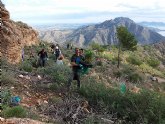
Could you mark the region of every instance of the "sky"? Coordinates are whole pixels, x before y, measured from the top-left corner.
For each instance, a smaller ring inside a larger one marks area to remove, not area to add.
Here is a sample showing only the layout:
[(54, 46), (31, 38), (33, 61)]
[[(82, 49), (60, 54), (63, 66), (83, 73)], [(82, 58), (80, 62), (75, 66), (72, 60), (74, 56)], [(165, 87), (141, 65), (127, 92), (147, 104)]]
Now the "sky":
[(11, 19), (15, 20), (16, 21), (22, 21), (29, 24), (33, 25), (40, 24), (46, 24), (67, 23), (97, 23), (116, 18), (117, 17), (127, 17), (135, 21), (136, 22), (148, 21), (149, 22), (165, 22), (165, 0), (1, 0), (5, 5), (5, 6), (10, 13)]

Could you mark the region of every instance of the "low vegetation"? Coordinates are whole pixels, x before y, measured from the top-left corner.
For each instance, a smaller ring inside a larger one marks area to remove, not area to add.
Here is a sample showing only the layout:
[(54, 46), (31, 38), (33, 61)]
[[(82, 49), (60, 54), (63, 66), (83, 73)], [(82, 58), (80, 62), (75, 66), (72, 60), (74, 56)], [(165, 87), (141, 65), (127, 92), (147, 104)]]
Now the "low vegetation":
[(153, 92), (146, 90), (141, 89), (140, 93), (136, 94), (132, 93), (128, 91), (124, 94), (122, 94), (118, 88), (108, 88), (100, 82), (101, 83), (98, 82), (94, 79), (91, 78), (84, 81), (83, 80), (83, 85), (80, 91), (80, 95), (81, 94), (88, 99), (89, 103), (96, 109), (105, 113), (116, 113), (117, 118), (120, 118), (122, 121), (122, 123), (156, 123), (154, 124), (159, 123), (163, 124), (165, 120), (165, 110), (163, 109), (165, 106), (165, 99), (164, 95), (159, 94), (155, 92)]
[[(41, 117), (34, 112), (29, 111), (26, 107), (19, 106), (11, 107), (10, 104), (13, 94), (10, 89), (13, 84), (19, 86), (15, 82), (19, 80), (16, 71), (27, 73), (34, 76), (39, 75), (46, 80), (42, 80), (32, 82), (28, 82), (32, 86), (29, 88), (33, 88), (33, 92), (37, 91), (53, 93), (53, 97), (49, 98), (47, 105), (37, 105), (36, 110), (38, 112), (47, 115), (50, 120), (52, 119), (54, 124), (56, 122), (54, 116), (58, 117), (60, 123), (64, 123), (64, 120), (69, 123), (73, 121), (66, 121), (69, 114), (69, 110), (71, 111), (70, 107), (76, 111), (77, 111), (78, 105), (81, 104), (82, 99), (88, 101), (89, 103), (88, 109), (89, 113), (85, 115), (82, 111), (78, 114), (76, 122), (88, 124), (101, 123), (105, 123), (106, 119), (118, 124), (126, 123), (161, 124), (165, 123), (165, 110), (164, 83), (158, 83), (149, 79), (153, 74), (158, 77), (164, 79), (165, 75), (164, 70), (159, 71), (158, 67), (163, 60), (155, 54), (152, 57), (149, 52), (150, 48), (149, 46), (141, 47), (143, 46), (137, 46), (137, 50), (133, 51), (123, 51), (120, 56), (120, 62), (121, 64), (119, 69), (117, 69), (118, 57), (118, 48), (115, 46), (101, 46), (93, 43), (90, 49), (85, 50), (85, 55), (88, 62), (93, 64), (93, 68), (86, 74), (81, 74), (81, 86), (80, 90), (75, 92), (76, 86), (73, 81), (71, 92), (67, 92), (66, 89), (67, 82), (72, 70), (68, 65), (70, 58), (74, 51), (62, 48), (61, 48), (65, 58), (63, 66), (59, 66), (54, 62), (55, 58), (50, 49), (49, 50), (50, 44), (46, 43), (41, 43), (39, 46), (25, 47), (25, 60), (15, 67), (13, 65), (7, 64), (5, 60), (1, 62), (3, 69), (1, 77), (3, 86), (3, 89), (1, 93), (2, 99), (2, 106), (3, 110), (1, 116), (6, 118), (13, 117), (20, 117), (22, 118), (27, 117), (39, 119)], [(38, 58), (37, 57), (37, 53), (44, 47), (48, 53), (49, 58), (44, 68), (37, 65)], [(126, 92), (121, 92), (121, 83), (126, 83), (126, 80), (133, 87), (129, 88), (126, 84)], [(133, 92), (134, 86), (139, 88), (138, 92)], [(9, 70), (10, 66), (14, 69)], [(148, 84), (151, 88), (146, 87)], [(33, 113), (36, 116), (32, 116)], [(73, 105), (69, 104), (73, 103)]]

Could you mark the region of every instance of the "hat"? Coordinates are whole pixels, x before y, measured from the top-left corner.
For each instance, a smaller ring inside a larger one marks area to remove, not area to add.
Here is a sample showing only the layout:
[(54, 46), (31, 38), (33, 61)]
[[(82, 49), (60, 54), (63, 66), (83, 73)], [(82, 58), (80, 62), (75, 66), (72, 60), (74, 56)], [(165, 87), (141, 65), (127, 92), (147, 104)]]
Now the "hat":
[(59, 49), (57, 45), (56, 48), (57, 49)]

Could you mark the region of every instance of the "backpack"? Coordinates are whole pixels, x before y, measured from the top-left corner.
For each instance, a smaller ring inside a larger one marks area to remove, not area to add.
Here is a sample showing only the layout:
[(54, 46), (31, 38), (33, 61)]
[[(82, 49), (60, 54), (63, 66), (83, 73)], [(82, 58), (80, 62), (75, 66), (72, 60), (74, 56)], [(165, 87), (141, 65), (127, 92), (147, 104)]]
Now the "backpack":
[(58, 49), (55, 50), (55, 55), (58, 57), (60, 54), (60, 50)]

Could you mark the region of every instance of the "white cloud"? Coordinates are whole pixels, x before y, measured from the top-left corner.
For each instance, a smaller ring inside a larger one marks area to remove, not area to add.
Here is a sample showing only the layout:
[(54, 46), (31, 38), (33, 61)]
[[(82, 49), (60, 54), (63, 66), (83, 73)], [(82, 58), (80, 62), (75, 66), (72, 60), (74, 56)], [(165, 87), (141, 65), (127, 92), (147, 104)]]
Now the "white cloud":
[[(81, 21), (90, 22), (94, 20), (96, 23), (97, 19), (97, 13), (100, 18), (102, 18), (98, 20), (105, 20), (110, 17), (122, 16), (127, 16), (130, 18), (135, 19), (135, 21), (145, 21), (143, 20), (150, 21), (164, 21), (165, 23), (165, 1), (163, 0), (140, 0), (136, 1), (130, 0), (3, 0), (1, 1), (5, 3), (7, 9), (11, 12), (11, 17), (15, 20), (23, 20), (31, 22), (36, 20), (38, 21), (40, 20), (42, 16), (43, 18), (49, 16), (49, 19), (51, 19), (50, 16), (52, 16), (52, 20), (60, 20), (59, 18), (62, 17), (61, 19), (66, 15), (65, 19), (72, 20), (73, 23), (74, 21), (74, 14), (80, 14), (79, 15), (79, 20), (77, 15), (75, 21)], [(94, 16), (91, 17), (90, 13), (95, 13)], [(101, 14), (98, 13), (103, 13), (101, 17)], [(84, 17), (85, 13), (87, 15)], [(37, 18), (38, 16), (39, 18), (38, 20)], [(159, 18), (159, 20), (157, 19), (155, 18)], [(70, 15), (72, 16), (67, 16)], [(116, 16), (115, 15), (116, 12)]]

